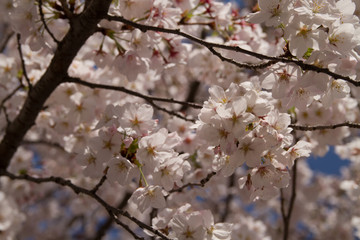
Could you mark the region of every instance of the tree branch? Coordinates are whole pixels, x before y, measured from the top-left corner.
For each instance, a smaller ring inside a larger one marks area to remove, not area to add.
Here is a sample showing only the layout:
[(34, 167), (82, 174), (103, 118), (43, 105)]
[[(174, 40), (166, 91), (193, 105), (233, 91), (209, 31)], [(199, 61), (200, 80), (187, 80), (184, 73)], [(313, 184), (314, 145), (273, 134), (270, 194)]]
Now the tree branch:
[(58, 45), (60, 42), (60, 41), (56, 39), (56, 38), (49, 28), (49, 27), (46, 23), (44, 13), (42, 9), (43, 2), (41, 1), (43, 0), (38, 0), (39, 5), (38, 5), (40, 17), (42, 24), (43, 24), (46, 31), (50, 36), (54, 42), (56, 42)]
[(278, 62), (279, 61), (272, 60), (264, 63), (256, 64), (240, 63), (230, 58), (225, 57), (222, 55), (212, 47), (207, 47), (211, 53), (218, 57), (221, 61), (230, 63), (240, 68), (244, 68), (256, 70), (257, 69), (262, 69), (272, 65)]
[(116, 223), (121, 226), (126, 230), (132, 235), (134, 239), (144, 240), (144, 238), (137, 236), (134, 231), (131, 230), (128, 225), (125, 224), (120, 221), (116, 215), (112, 211), (108, 210), (107, 210), (109, 214)]
[(285, 225), (287, 224), (287, 216), (285, 212), (285, 200), (284, 193), (282, 188), (280, 188), (280, 207), (282, 219), (283, 221), (283, 225), (285, 229)]
[[(29, 88), (29, 91), (33, 90), (32, 89), (32, 85), (29, 78), (27, 74), (27, 72), (23, 56), (20, 40), (21, 36), (18, 32), (17, 37), (17, 42), (18, 50), (20, 58), (23, 74), (22, 75), (24, 76)], [(20, 80), (21, 82), (21, 79)]]
[[(189, 92), (187, 98), (186, 97), (186, 102), (194, 102), (196, 95), (197, 92), (200, 86), (200, 82), (198, 81), (192, 81), (190, 84), (189, 88)], [(182, 105), (182, 106), (179, 111), (182, 112), (186, 112), (187, 108), (188, 110), (188, 105)]]
[[(4, 31), (5, 36), (1, 42), (0, 47), (0, 53), (4, 52), (5, 49), (8, 43), (11, 38), (15, 33), (16, 32), (11, 31), (7, 33), (5, 33), (7, 31)], [(10, 27), (5, 27), (8, 28)]]
[[(232, 51), (239, 52), (248, 55), (252, 56), (261, 60), (269, 60), (271, 61), (263, 64), (272, 64), (276, 62), (292, 63), (298, 66), (302, 69), (306, 71), (314, 71), (320, 73), (324, 73), (336, 79), (342, 79), (356, 86), (360, 86), (360, 81), (357, 81), (347, 76), (343, 76), (334, 72), (330, 71), (328, 68), (324, 68), (309, 64), (305, 63), (300, 60), (296, 60), (283, 57), (274, 57), (254, 52), (241, 48), (237, 46), (231, 46), (227, 45), (208, 42), (184, 32), (179, 29), (171, 29), (151, 26), (137, 23), (126, 19), (120, 16), (114, 16), (108, 15), (107, 18), (110, 21), (117, 21), (141, 30), (143, 32), (149, 31), (153, 31), (167, 33), (182, 36), (209, 49), (217, 48)], [(234, 64), (236, 65), (234, 60)], [(262, 66), (262, 64), (259, 65)]]
[(24, 140), (20, 143), (23, 145), (44, 145), (50, 147), (56, 148), (64, 152), (66, 152), (66, 151), (63, 146), (62, 146), (58, 143), (54, 142), (50, 142), (45, 140)]
[[(101, 226), (98, 230), (97, 229), (96, 236), (91, 240), (101, 240), (104, 235), (105, 237), (106, 231), (110, 229), (114, 221), (113, 217), (111, 217), (109, 216), (105, 222)], [(131, 194), (130, 192), (126, 192), (125, 195), (122, 200), (117, 206), (117, 209), (122, 209), (126, 206), (128, 201), (131, 196)]]
[(48, 33), (55, 43), (59, 44), (60, 42), (61, 41), (57, 40), (49, 28), (45, 20), (44, 14), (42, 8), (43, 3), (42, 0), (38, 0), (38, 8), (40, 16), (41, 22), (42, 22), (47, 33)]
[(171, 190), (170, 189), (169, 194), (176, 192), (182, 192), (185, 188), (197, 186), (202, 187), (204, 187), (206, 183), (210, 181), (211, 178), (215, 175), (216, 175), (216, 172), (212, 172), (208, 174), (205, 178), (200, 181), (200, 183), (188, 183), (184, 185), (183, 186), (176, 189)]
[(103, 89), (118, 91), (126, 93), (137, 97), (142, 98), (147, 101), (157, 101), (162, 102), (173, 103), (183, 105), (197, 109), (201, 109), (203, 105), (201, 105), (194, 103), (176, 100), (171, 98), (168, 98), (154, 97), (147, 95), (142, 94), (138, 92), (133, 91), (121, 86), (117, 86), (101, 84), (93, 83), (82, 80), (78, 78), (69, 77), (65, 80), (68, 82), (75, 83), (94, 89), (96, 88)]
[(291, 217), (294, 206), (295, 201), (296, 197), (296, 191), (297, 171), (297, 159), (294, 163), (292, 171), (293, 172), (292, 181), (292, 187), (290, 200), (288, 208), (286, 214), (285, 212), (284, 199), (283, 192), (280, 188), (281, 198), (280, 196), (281, 206), (281, 210), (283, 221), (284, 227), (283, 236), (283, 240), (287, 240), (289, 236), (290, 222)]
[(166, 109), (167, 108), (161, 107), (159, 106), (152, 101), (149, 101), (147, 102), (155, 108), (161, 111), (168, 113), (170, 115), (175, 116), (186, 121), (189, 121), (195, 123), (195, 119), (191, 119), (187, 118), (180, 114), (174, 111)]
[(9, 116), (7, 112), (7, 108), (5, 106), (1, 106), (1, 110), (2, 110), (5, 116), (5, 121), (6, 119), (7, 124), (6, 128), (8, 128), (11, 123)]
[(155, 108), (159, 110), (163, 111), (169, 114), (185, 120), (194, 122), (194, 120), (193, 119), (189, 119), (185, 117), (180, 114), (162, 107), (161, 107), (154, 103), (156, 101), (162, 102), (173, 103), (198, 109), (202, 108), (202, 106), (198, 104), (194, 103), (175, 100), (171, 98), (152, 97), (152, 96), (142, 94), (138, 92), (133, 91), (121, 86), (117, 86), (101, 84), (93, 83), (85, 81), (82, 80), (78, 78), (69, 77), (65, 80), (68, 82), (79, 84), (93, 89), (104, 89), (123, 92), (128, 94), (134, 96), (144, 99), (146, 101)]
[(99, 182), (97, 183), (91, 191), (92, 193), (96, 194), (96, 193), (106, 180), (107, 179), (106, 175), (103, 175)]
[[(230, 207), (231, 202), (234, 196), (233, 195), (230, 191), (226, 197), (225, 202), (225, 207), (223, 213), (222, 213), (220, 218), (220, 222), (225, 222), (227, 217), (229, 213)], [(232, 174), (228, 180), (228, 188), (229, 190), (234, 187), (235, 183), (235, 177), (236, 173)]]
[(26, 133), (35, 122), (35, 120), (39, 113), (42, 109), (45, 102), (58, 85), (62, 83), (67, 75), (67, 71), (74, 58), (90, 36), (96, 32), (98, 22), (105, 17), (112, 1), (110, 0), (93, 0), (87, 9), (74, 19), (67, 34), (59, 44), (53, 57), (47, 69), (40, 79), (28, 95), (23, 106), (18, 115), (8, 127), (4, 136), (0, 144), (0, 169), (5, 170), (8, 166), (12, 157), (20, 144)]
[[(12, 96), (16, 94), (16, 92), (22, 88), (23, 88), (23, 85), (21, 84), (12, 91), (1, 101), (0, 106), (0, 114), (2, 110), (3, 111), (7, 124), (7, 128), (11, 123), (11, 122), (7, 113), (7, 108), (5, 107), (5, 103), (10, 99), (11, 99)], [(3, 130), (2, 128), (1, 131)]]
[(20, 85), (17, 87), (12, 91), (2, 100), (0, 104), (0, 108), (2, 108), (7, 101), (19, 90), (24, 87), (22, 86), (24, 85)]
[(145, 229), (160, 237), (162, 239), (169, 240), (169, 238), (156, 229), (154, 229), (136, 218), (132, 216), (127, 212), (114, 207), (113, 207), (91, 190), (86, 189), (81, 187), (74, 184), (69, 180), (63, 179), (65, 178), (50, 176), (52, 177), (39, 178), (33, 177), (29, 175), (25, 174), (19, 175), (15, 175), (5, 170), (0, 169), (0, 176), (5, 176), (13, 180), (25, 180), (39, 184), (52, 182), (62, 186), (66, 186), (70, 188), (77, 194), (81, 193), (90, 197), (94, 199), (106, 209), (115, 222), (122, 226), (125, 226), (125, 229), (129, 231), (130, 234), (137, 237), (136, 239), (142, 239), (136, 235), (133, 231), (129, 229), (127, 225), (124, 224), (119, 220), (117, 215), (123, 216), (127, 218), (139, 226), (140, 228)]
[(308, 131), (312, 131), (329, 129), (333, 129), (346, 126), (350, 128), (360, 128), (360, 124), (358, 123), (357, 123), (346, 122), (337, 124), (329, 125), (325, 125), (307, 126), (303, 126), (292, 124), (289, 125), (289, 127), (294, 129), (295, 130)]
[(61, 5), (64, 12), (66, 16), (70, 21), (70, 23), (73, 16), (73, 14), (68, 7), (66, 0), (60, 0)]

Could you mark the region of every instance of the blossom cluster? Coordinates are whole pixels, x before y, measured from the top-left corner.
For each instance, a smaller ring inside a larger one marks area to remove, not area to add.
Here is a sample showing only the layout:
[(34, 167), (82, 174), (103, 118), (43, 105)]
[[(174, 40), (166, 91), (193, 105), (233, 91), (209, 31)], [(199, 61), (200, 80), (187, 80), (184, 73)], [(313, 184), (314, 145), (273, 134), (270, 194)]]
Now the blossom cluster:
[[(99, 183), (96, 196), (115, 206), (119, 205), (149, 228), (144, 231), (147, 237), (156, 237), (151, 228), (173, 239), (280, 239), (285, 226), (281, 218), (286, 219), (285, 206), (290, 206), (296, 189), (296, 202), (289, 227), (296, 239), (308, 234), (318, 239), (350, 239), (359, 233), (360, 208), (355, 204), (360, 198), (359, 130), (335, 124), (359, 122), (360, 114), (358, 103), (360, 95), (357, 85), (360, 71), (360, 31), (359, 16), (360, 2), (355, 0), (259, 0), (255, 7), (239, 9), (235, 4), (211, 0), (118, 0), (111, 3), (108, 11), (71, 62), (63, 82), (52, 92), (42, 89), (49, 97), (41, 108), (34, 125), (25, 135), (7, 170), (20, 176), (28, 174), (39, 177), (60, 176), (89, 189)], [(20, 113), (32, 110), (22, 107), (27, 100), (34, 100), (32, 87), (40, 84), (44, 75), (54, 70), (48, 66), (61, 49), (64, 36), (75, 31), (81, 23), (75, 22), (94, 3), (100, 1), (6, 0), (0, 3), (1, 36), (11, 30), (5, 43), (0, 42), (0, 138), (5, 139), (8, 128)], [(86, 235), (94, 237), (108, 215), (94, 200), (81, 195), (74, 195), (54, 185), (36, 185), (29, 182), (13, 181), (0, 177), (0, 238), (9, 239), (47, 238), (68, 239)], [(341, 178), (315, 175), (303, 160), (311, 155), (324, 156), (332, 145), (341, 158), (350, 160), (350, 167), (342, 171)], [(130, 229), (138, 229), (135, 221), (114, 217)], [(131, 238), (124, 230), (120, 237)]]
[(249, 170), (245, 177), (239, 179), (239, 185), (243, 187), (245, 186), (252, 192), (251, 199), (268, 199), (278, 194), (278, 189), (283, 188), (288, 186), (289, 178), (288, 170), (293, 166), (295, 159), (309, 156), (311, 151), (311, 144), (301, 140), (294, 144), (289, 125), (291, 120), (289, 115), (280, 113), (269, 104), (273, 99), (270, 95), (264, 92), (258, 92), (255, 86), (246, 83), (238, 85), (232, 83), (226, 91), (220, 87), (214, 86), (209, 89), (210, 97), (208, 101), (204, 103), (204, 107), (200, 112), (197, 132), (200, 138), (205, 140), (205, 146), (219, 147), (217, 157), (213, 158), (212, 171), (219, 171), (221, 175), (227, 177), (233, 174), (237, 168), (241, 166), (245, 163)]

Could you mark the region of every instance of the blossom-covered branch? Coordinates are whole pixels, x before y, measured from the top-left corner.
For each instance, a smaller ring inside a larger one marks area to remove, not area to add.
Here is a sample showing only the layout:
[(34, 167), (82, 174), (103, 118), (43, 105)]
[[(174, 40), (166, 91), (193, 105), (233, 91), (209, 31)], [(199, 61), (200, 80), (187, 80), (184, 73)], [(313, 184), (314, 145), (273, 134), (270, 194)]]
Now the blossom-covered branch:
[[(15, 175), (11, 173), (4, 170), (0, 170), (0, 176), (5, 176), (13, 180), (24, 180), (32, 182), (39, 184), (52, 182), (62, 186), (66, 186), (69, 187), (77, 194), (81, 193), (90, 197), (97, 201), (100, 204), (108, 211), (111, 217), (118, 223), (120, 223), (120, 221), (116, 215), (121, 215), (129, 219), (135, 223), (140, 227), (149, 231), (160, 237), (162, 239), (170, 239), (164, 235), (160, 232), (147, 225), (136, 218), (132, 216), (127, 212), (111, 206), (107, 202), (97, 195), (95, 190), (97, 190), (96, 186), (91, 190), (86, 189), (81, 187), (74, 184), (69, 180), (59, 177), (54, 177), (54, 176), (42, 178), (38, 177), (33, 177), (29, 175), (25, 174), (19, 175)], [(100, 183), (104, 182), (101, 179)], [(129, 231), (129, 228), (125, 229)], [(134, 233), (131, 234), (136, 236)], [(137, 238), (140, 239), (142, 238)]]
[[(319, 0), (316, 5), (312, 0), (258, 0), (258, 9), (239, 11), (233, 3), (214, 0), (190, 0), (182, 1), (160, 0), (62, 0), (56, 1), (34, 0), (7, 0), (0, 3), (0, 29), (11, 29), (22, 38), (9, 37), (0, 47), (0, 147), (0, 216), (1, 236), (9, 239), (46, 238), (39, 223), (46, 223), (47, 232), (52, 238), (65, 239), (81, 236), (102, 238), (114, 222), (123, 228), (116, 233), (118, 238), (209, 239), (270, 239), (307, 238), (300, 229), (293, 227), (301, 222), (313, 238), (351, 238), (355, 234), (360, 236), (360, 211), (350, 202), (359, 199), (359, 189), (355, 179), (359, 174), (359, 100), (360, 54), (359, 2), (351, 0)], [(296, 159), (325, 155), (331, 145), (340, 157), (350, 159), (353, 164), (339, 177), (315, 177), (307, 163)], [(268, 212), (280, 217), (275, 220), (267, 216)], [(77, 194), (67, 193), (68, 187)], [(246, 207), (250, 200), (251, 213)], [(273, 202), (280, 195), (280, 203)], [(327, 199), (333, 202), (329, 208)], [(64, 176), (59, 178), (42, 176)], [(329, 218), (325, 225), (324, 216)]]
[(171, 103), (179, 104), (184, 106), (191, 107), (196, 109), (200, 109), (202, 106), (198, 104), (189, 102), (181, 101), (170, 98), (152, 97), (154, 96), (145, 95), (135, 91), (133, 91), (121, 86), (116, 86), (94, 83), (89, 82), (76, 78), (68, 77), (65, 81), (83, 85), (93, 89), (97, 88), (100, 89), (104, 89), (123, 92), (128, 94), (134, 96), (141, 98), (148, 102), (151, 105), (156, 108), (169, 114), (177, 117), (184, 120), (193, 122), (194, 120), (193, 119), (189, 119), (185, 117), (180, 114), (162, 107), (161, 107), (154, 103), (155, 101)]
[[(319, 73), (324, 73), (330, 76), (335, 79), (341, 79), (353, 84), (355, 86), (360, 86), (360, 81), (357, 81), (347, 76), (343, 76), (334, 72), (330, 71), (328, 68), (324, 68), (303, 62), (302, 60), (297, 60), (281, 57), (274, 57), (250, 51), (237, 46), (233, 46), (215, 43), (209, 42), (196, 37), (186, 33), (179, 29), (171, 29), (159, 27), (151, 26), (134, 22), (126, 19), (120, 16), (114, 16), (108, 15), (107, 19), (111, 21), (117, 21), (141, 30), (142, 32), (151, 31), (167, 33), (178, 35), (184, 37), (209, 49), (217, 48), (241, 53), (249, 55), (262, 60), (270, 60), (270, 62), (264, 63), (257, 65), (238, 65), (244, 67), (254, 68), (266, 66), (270, 65), (276, 62), (288, 63), (292, 63), (300, 67), (305, 71), (313, 71)], [(227, 58), (226, 62), (227, 61), (236, 65), (240, 64)], [(224, 60), (226, 58), (221, 58)]]
[(200, 105), (195, 103), (176, 100), (171, 98), (164, 98), (141, 94), (141, 93), (134, 91), (131, 90), (121, 86), (117, 86), (101, 84), (88, 82), (77, 78), (68, 77), (65, 81), (80, 84), (94, 89), (96, 88), (100, 89), (104, 89), (118, 91), (126, 93), (130, 95), (138, 97), (150, 102), (158, 101), (161, 102), (173, 103), (183, 105), (197, 109), (201, 109), (203, 107)]

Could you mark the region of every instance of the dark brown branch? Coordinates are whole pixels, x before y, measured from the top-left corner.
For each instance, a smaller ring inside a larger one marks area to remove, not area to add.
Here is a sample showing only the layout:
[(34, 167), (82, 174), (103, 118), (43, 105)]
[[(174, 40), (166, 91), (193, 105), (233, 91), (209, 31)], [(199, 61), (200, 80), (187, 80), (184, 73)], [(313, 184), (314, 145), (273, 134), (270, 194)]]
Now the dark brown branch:
[(70, 10), (67, 4), (66, 0), (60, 0), (61, 5), (64, 12), (66, 16), (69, 20), (71, 20), (73, 16), (73, 14)]
[(92, 0), (85, 0), (85, 1), (84, 9), (88, 9), (87, 8), (90, 4)]
[(230, 63), (240, 68), (244, 68), (256, 70), (257, 69), (262, 69), (270, 66), (278, 62), (279, 61), (272, 60), (264, 63), (256, 64), (240, 63), (230, 58), (225, 57), (222, 55), (212, 47), (207, 47), (211, 53), (212, 53), (220, 59), (221, 61)]
[(280, 189), (280, 206), (281, 214), (283, 222), (283, 225), (284, 227), (287, 223), (287, 216), (285, 212), (285, 199), (283, 189)]
[(7, 113), (7, 108), (5, 107), (5, 103), (10, 99), (11, 99), (12, 96), (14, 96), (16, 92), (22, 88), (23, 88), (23, 84), (22, 86), (21, 84), (12, 91), (1, 101), (0, 106), (0, 111), (3, 111), (7, 124), (7, 128), (11, 123), (11, 122)]
[(7, 108), (5, 106), (1, 106), (1, 110), (2, 110), (5, 116), (5, 119), (7, 123), (7, 128), (11, 123), (9, 116), (7, 112)]
[(232, 193), (231, 192), (231, 188), (233, 188), (235, 184), (235, 178), (236, 174), (232, 174), (228, 180), (228, 190), (229, 192), (227, 196), (226, 195), (225, 203), (225, 207), (223, 213), (222, 213), (220, 218), (220, 222), (225, 222), (227, 217), (230, 212), (230, 205), (233, 198), (234, 197)]
[(297, 171), (297, 160), (295, 160), (292, 171), (292, 184), (291, 195), (288, 208), (287, 211), (287, 213), (285, 213), (285, 209), (283, 192), (284, 191), (280, 190), (281, 196), (280, 195), (281, 206), (281, 210), (284, 228), (283, 231), (283, 240), (287, 240), (289, 236), (290, 223), (292, 212), (293, 210), (296, 197), (296, 191)]
[(346, 126), (346, 127), (353, 128), (360, 128), (360, 124), (358, 123), (345, 122), (343, 123), (336, 124), (330, 125), (325, 125), (307, 126), (303, 126), (292, 124), (289, 125), (289, 127), (294, 129), (295, 130), (308, 131), (312, 131), (329, 129), (333, 129)]
[(292, 188), (290, 202), (288, 209), (288, 214), (287, 216), (289, 220), (290, 222), (290, 220), (294, 206), (295, 201), (296, 197), (296, 191), (297, 173), (297, 161), (299, 160), (295, 160), (292, 171)]
[(200, 181), (200, 183), (190, 183), (183, 185), (183, 186), (176, 189), (171, 190), (170, 189), (169, 194), (176, 192), (182, 192), (185, 188), (198, 186), (200, 187), (204, 187), (206, 183), (210, 181), (211, 178), (215, 175), (216, 175), (216, 172), (212, 172), (208, 174), (205, 178)]
[(182, 36), (209, 49), (213, 48), (217, 48), (232, 51), (239, 52), (248, 55), (252, 56), (261, 60), (270, 60), (270, 62), (264, 64), (272, 64), (275, 62), (292, 63), (300, 67), (305, 71), (314, 71), (320, 73), (324, 73), (330, 76), (335, 79), (342, 79), (356, 86), (360, 86), (360, 81), (357, 81), (347, 76), (343, 76), (331, 71), (327, 68), (323, 68), (313, 65), (305, 63), (301, 60), (291, 59), (283, 57), (274, 57), (254, 52), (241, 48), (237, 46), (232, 46), (208, 42), (184, 32), (179, 29), (170, 29), (152, 26), (136, 23), (132, 21), (126, 19), (120, 16), (112, 16), (108, 15), (107, 19), (111, 21), (117, 21), (141, 30), (143, 32), (149, 31), (153, 31), (167, 33)]
[(138, 92), (133, 91), (121, 86), (116, 86), (100, 84), (88, 82), (82, 80), (78, 78), (76, 78), (68, 77), (66, 81), (83, 85), (93, 89), (97, 88), (118, 91), (126, 93), (130, 95), (138, 97), (143, 99), (146, 101), (155, 108), (159, 110), (182, 119), (188, 121), (194, 122), (196, 120), (192, 119), (189, 119), (174, 111), (161, 107), (154, 103), (156, 101), (171, 103), (174, 103), (188, 106), (194, 108), (198, 108), (196, 109), (202, 108), (202, 106), (194, 103), (192, 103), (181, 101), (175, 100), (171, 98), (166, 98), (154, 97), (147, 95), (142, 94)]
[(105, 174), (100, 180), (94, 187), (91, 191), (92, 193), (96, 194), (96, 193), (103, 184), (107, 178)]
[(6, 170), (13, 156), (28, 130), (34, 125), (36, 117), (43, 108), (43, 105), (55, 88), (63, 82), (67, 76), (67, 71), (74, 58), (90, 36), (96, 32), (98, 22), (106, 16), (112, 0), (93, 0), (87, 9), (74, 19), (67, 34), (59, 44), (49, 66), (41, 78), (29, 93), (18, 115), (8, 127), (4, 136), (0, 144), (0, 169)]
[(22, 74), (25, 78), (26, 81), (28, 85), (29, 91), (33, 90), (32, 89), (32, 85), (29, 78), (27, 74), (27, 72), (24, 59), (23, 56), (20, 40), (21, 36), (18, 32), (17, 37), (17, 42), (18, 50), (20, 58), (22, 69), (23, 74)]
[[(39, 184), (44, 183), (55, 183), (62, 186), (66, 186), (70, 188), (77, 194), (81, 193), (90, 197), (94, 199), (106, 209), (115, 222), (125, 227), (126, 231), (127, 230), (131, 232), (128, 232), (134, 236), (138, 236), (117, 218), (118, 215), (124, 216), (139, 226), (140, 228), (145, 229), (160, 237), (162, 239), (168, 240), (169, 238), (156, 229), (154, 229), (136, 218), (132, 216), (127, 212), (114, 207), (113, 207), (91, 190), (86, 189), (81, 187), (74, 184), (69, 180), (59, 177), (54, 177), (54, 176), (42, 178), (33, 177), (29, 175), (25, 174), (19, 175), (15, 175), (5, 170), (0, 169), (0, 176), (5, 176), (13, 180), (25, 180)], [(137, 239), (143, 239), (138, 237)]]
[(16, 92), (22, 88), (24, 87), (21, 85), (20, 85), (17, 87), (11, 92), (1, 101), (0, 106), (1, 107), (13, 96)]
[(129, 226), (121, 222), (118, 218), (112, 211), (108, 210), (107, 210), (109, 215), (112, 217), (113, 221), (115, 221), (117, 224), (121, 226), (126, 230), (132, 235), (134, 239), (144, 240), (144, 238), (137, 236), (134, 231), (131, 230)]
[(202, 107), (201, 105), (194, 103), (180, 101), (170, 98), (153, 97), (151, 96), (142, 94), (138, 92), (133, 91), (121, 86), (117, 86), (101, 84), (93, 83), (85, 81), (82, 80), (78, 78), (69, 77), (65, 80), (68, 82), (75, 83), (86, 86), (93, 89), (97, 88), (118, 91), (126, 93), (130, 95), (138, 97), (143, 99), (149, 102), (157, 101), (162, 102), (173, 103), (177, 104), (184, 105), (197, 109), (201, 109)]
[[(198, 81), (194, 81), (190, 83), (188, 97), (187, 95), (186, 102), (194, 102), (195, 100), (196, 95), (198, 90), (200, 86), (200, 82)], [(182, 107), (180, 109), (181, 112), (184, 112), (188, 109), (188, 105), (182, 105)]]
[(8, 33), (7, 33), (0, 45), (0, 53), (4, 52), (5, 49), (8, 43), (11, 38), (15, 33), (12, 31)]
[(40, 16), (41, 22), (42, 22), (45, 29), (47, 33), (48, 33), (55, 43), (59, 44), (60, 42), (61, 41), (57, 40), (49, 28), (45, 20), (45, 19), (42, 7), (43, 4), (42, 0), (38, 0), (38, 8)]
[[(111, 217), (109, 216), (106, 221), (102, 224), (98, 230), (97, 229), (96, 236), (91, 240), (101, 240), (104, 235), (105, 237), (106, 232), (110, 229), (114, 221), (113, 217)], [(128, 201), (131, 196), (131, 194), (130, 192), (126, 192), (123, 199), (122, 200), (117, 206), (117, 209), (122, 209), (126, 206)]]
[(189, 121), (195, 123), (195, 119), (189, 119), (178, 113), (174, 111), (166, 109), (167, 108), (161, 107), (159, 106), (152, 101), (147, 100), (148, 103), (155, 108), (161, 111), (168, 113), (170, 115), (175, 116), (186, 121)]
[(53, 142), (49, 142), (45, 140), (24, 140), (20, 143), (23, 145), (44, 145), (50, 147), (56, 148), (62, 151), (66, 152), (66, 151), (63, 146), (62, 147), (59, 143)]

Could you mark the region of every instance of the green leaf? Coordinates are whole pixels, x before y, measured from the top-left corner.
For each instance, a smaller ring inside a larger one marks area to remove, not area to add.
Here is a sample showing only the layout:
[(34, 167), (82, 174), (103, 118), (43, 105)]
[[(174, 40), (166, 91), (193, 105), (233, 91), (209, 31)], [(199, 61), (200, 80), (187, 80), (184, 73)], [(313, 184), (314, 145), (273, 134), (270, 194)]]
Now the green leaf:
[(128, 149), (128, 153), (133, 154), (135, 154), (138, 148), (138, 139), (135, 139), (130, 145)]
[(27, 170), (25, 169), (20, 169), (19, 172), (20, 175), (26, 175), (27, 174)]
[(314, 49), (312, 48), (308, 48), (307, 52), (305, 52), (305, 54), (303, 56), (304, 59), (308, 59), (311, 55), (311, 53), (312, 53)]

